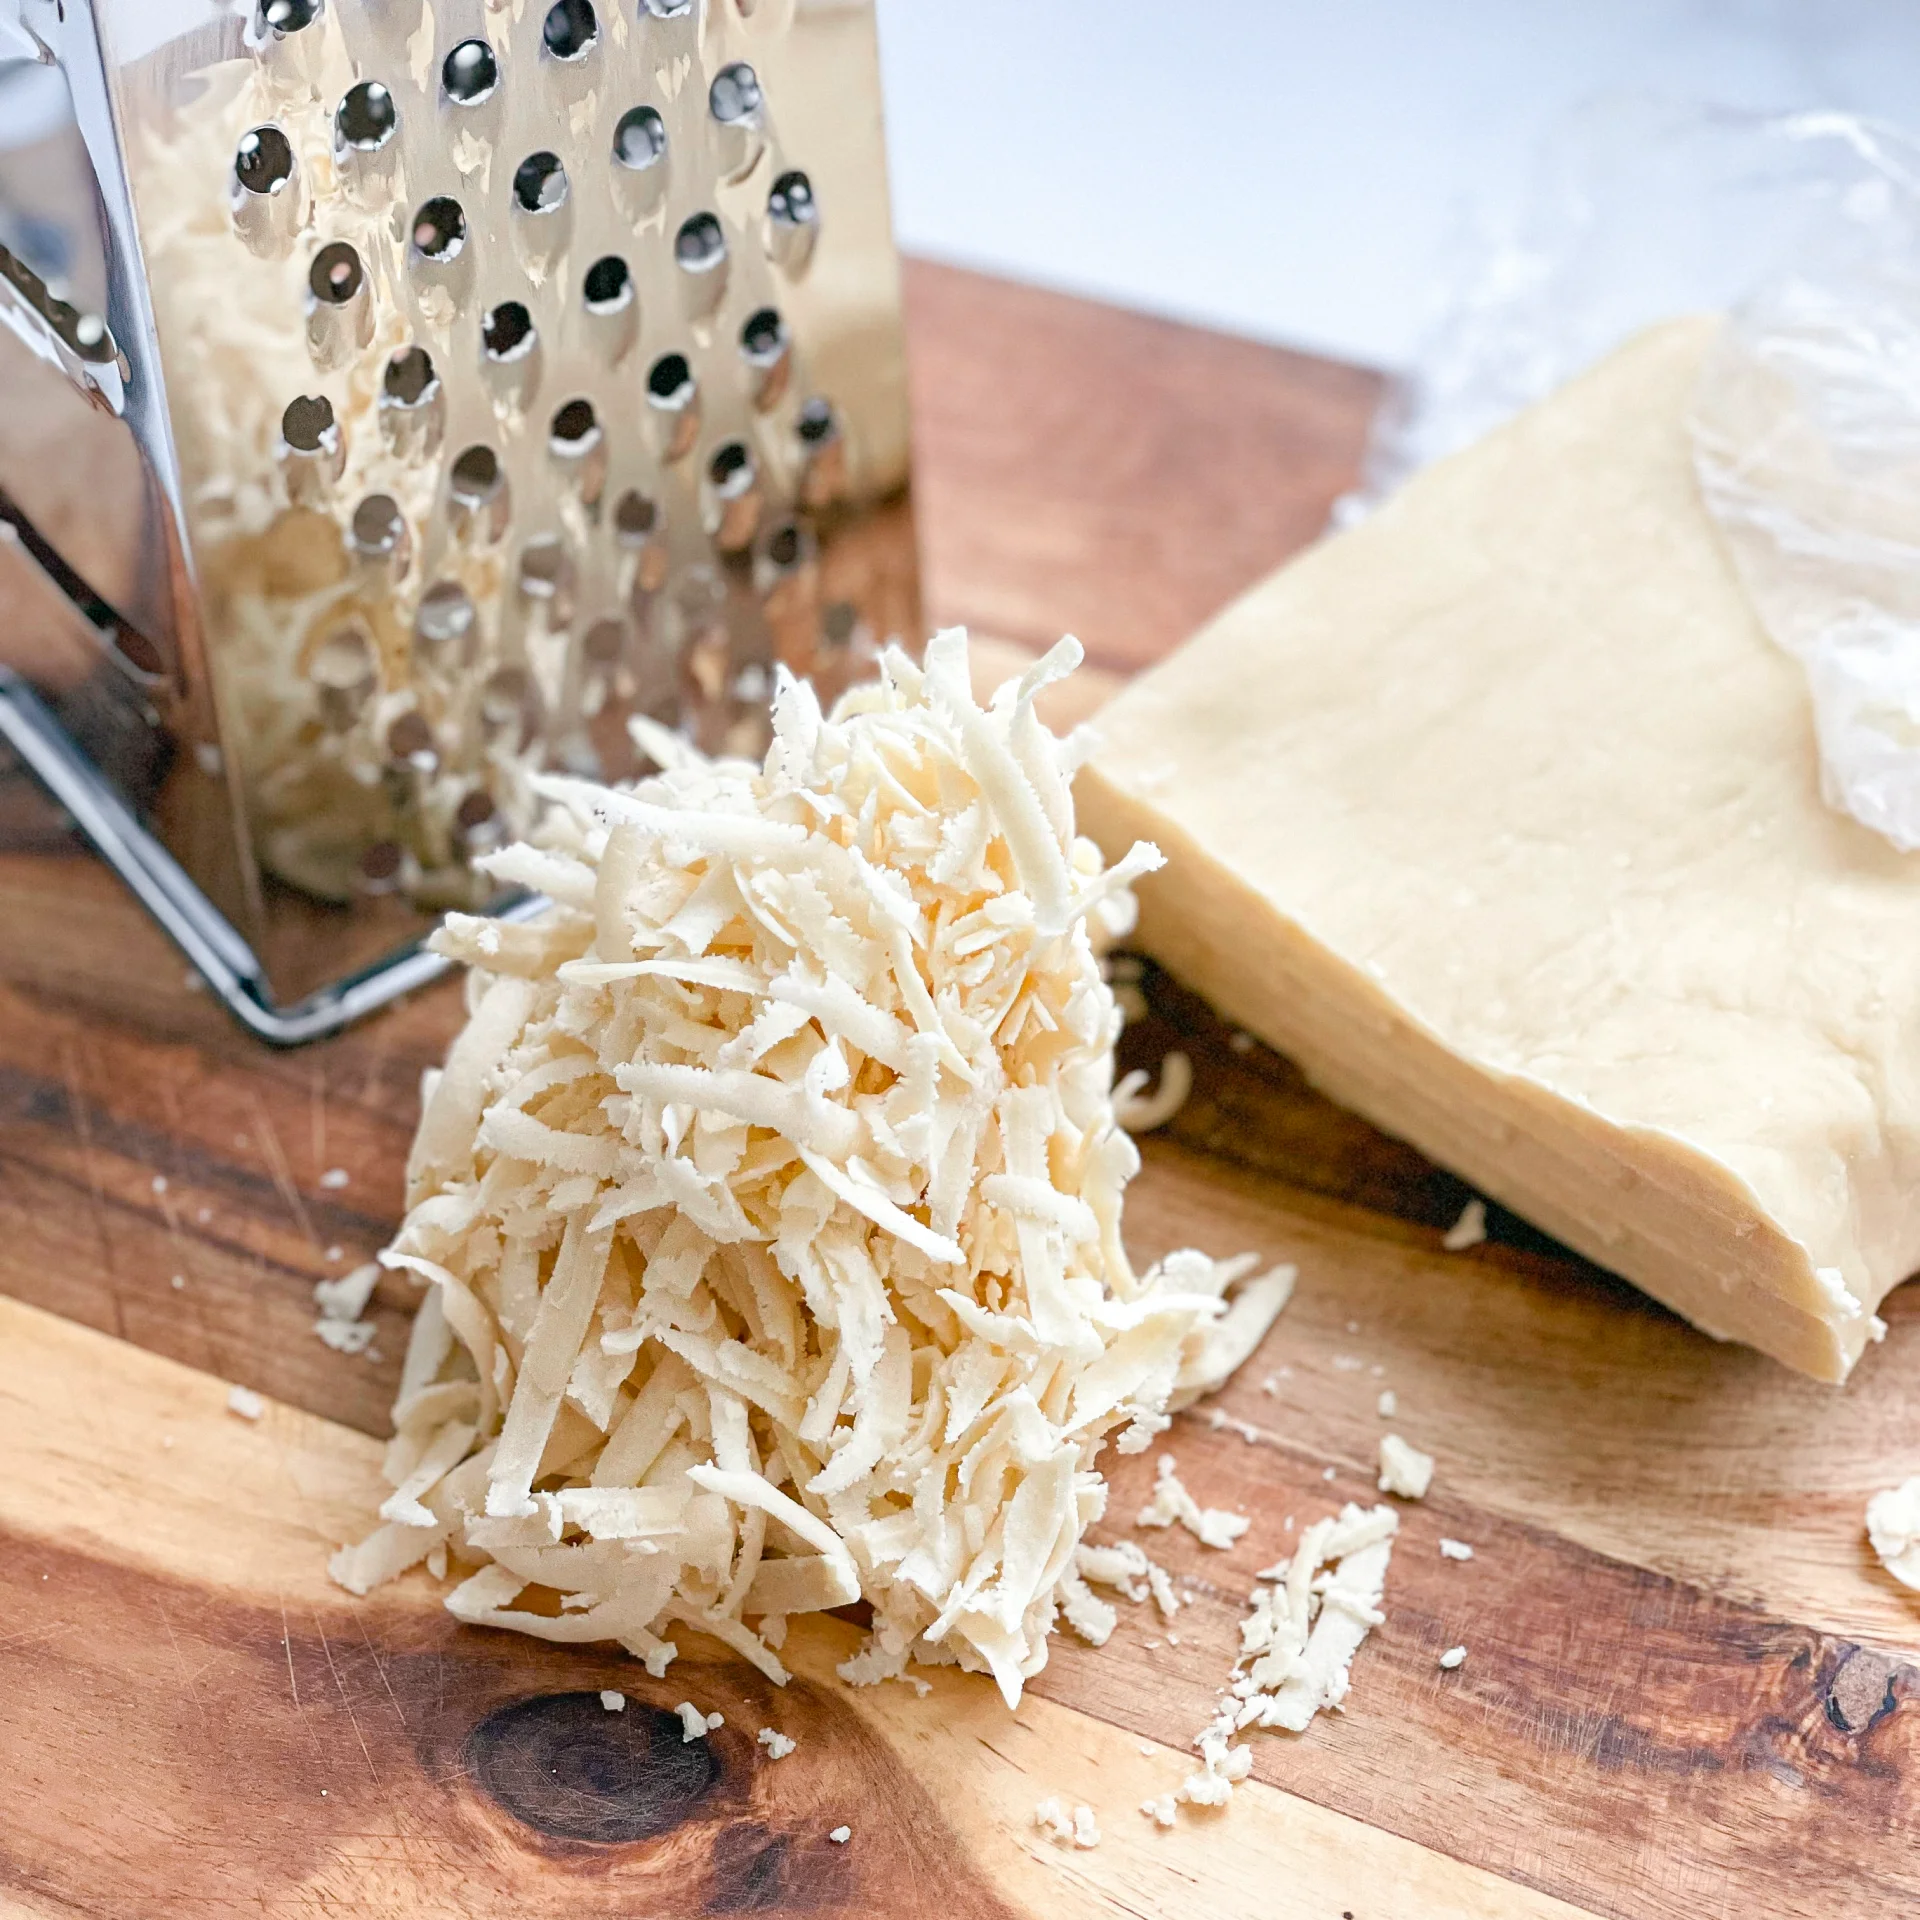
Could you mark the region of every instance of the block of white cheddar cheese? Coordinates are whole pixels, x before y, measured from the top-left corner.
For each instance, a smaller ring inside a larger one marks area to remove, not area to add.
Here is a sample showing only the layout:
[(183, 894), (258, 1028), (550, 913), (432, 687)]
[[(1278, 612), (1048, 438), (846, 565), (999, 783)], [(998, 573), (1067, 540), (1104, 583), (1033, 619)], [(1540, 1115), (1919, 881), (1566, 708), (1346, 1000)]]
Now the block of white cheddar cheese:
[(1694, 1321), (1823, 1379), (1843, 1379), (1874, 1330), (1872, 1309), (1920, 1263), (1920, 865), (1823, 803), (1803, 672), (1758, 627), (1696, 493), (1684, 420), (1712, 321), (1689, 320), (1656, 329), (1474, 449), (1429, 470), (1375, 517), (1287, 565), (1105, 709), (1077, 794), (1088, 827), (1113, 855), (1141, 836), (1160, 843), (1169, 865), (1143, 886), (1143, 946), (1244, 1026), (1294, 1058), (1323, 1090)]

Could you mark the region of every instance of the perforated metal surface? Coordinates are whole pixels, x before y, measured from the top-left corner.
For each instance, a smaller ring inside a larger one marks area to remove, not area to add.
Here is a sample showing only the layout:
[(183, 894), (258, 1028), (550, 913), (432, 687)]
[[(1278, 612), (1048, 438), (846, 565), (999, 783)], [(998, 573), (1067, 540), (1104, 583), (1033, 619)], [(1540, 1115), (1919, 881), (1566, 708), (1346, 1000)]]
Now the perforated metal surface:
[[(93, 16), (152, 320), (112, 313), (134, 386), (164, 387), (164, 431), (146, 447), (177, 502), (193, 589), (150, 690), (159, 722), (179, 738), (188, 869), (227, 816), (234, 843), (206, 884), (231, 914), (235, 896), (282, 995), (341, 977), (429, 910), (485, 897), (466, 861), (528, 820), (527, 774), (548, 763), (618, 778), (641, 770), (623, 723), (636, 710), (677, 725), (709, 749), (756, 750), (775, 660), (813, 674), (830, 694), (891, 634), (917, 637), (903, 366), (869, 4), (830, 0), (260, 0), (242, 20), (217, 0), (185, 0), (182, 28), (131, 60), (119, 50), (154, 39), (151, 0), (96, 0)], [(337, 910), (282, 905), (279, 882)]]

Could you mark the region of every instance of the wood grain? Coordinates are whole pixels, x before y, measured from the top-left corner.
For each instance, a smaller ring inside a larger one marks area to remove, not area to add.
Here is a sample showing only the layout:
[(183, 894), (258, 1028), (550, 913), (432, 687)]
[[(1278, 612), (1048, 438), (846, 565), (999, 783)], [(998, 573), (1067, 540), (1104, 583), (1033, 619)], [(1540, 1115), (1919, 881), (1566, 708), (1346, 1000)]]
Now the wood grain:
[[(1234, 1846), (1220, 1847), (1217, 1820), (1162, 1833), (1134, 1810), (1190, 1764), (1177, 1752), (1040, 1698), (1008, 1717), (988, 1681), (944, 1674), (924, 1701), (903, 1687), (853, 1691), (832, 1670), (857, 1642), (854, 1629), (822, 1621), (788, 1643), (796, 1680), (776, 1690), (717, 1647), (690, 1649), (660, 1683), (617, 1654), (556, 1648), (455, 1626), (423, 1577), (358, 1603), (324, 1582), (322, 1559), (378, 1499), (378, 1447), (364, 1436), (276, 1405), (255, 1425), (228, 1413), (220, 1383), (31, 1309), (0, 1301), (0, 1452), (13, 1468), (0, 1484), (0, 1747), (27, 1760), (0, 1773), (0, 1909), (39, 1913), (473, 1916), (716, 1914), (757, 1911), (966, 1920), (1201, 1912), (1220, 1920), (1320, 1920), (1333, 1913), (1574, 1920), (1578, 1910), (1271, 1787), (1253, 1787), (1235, 1808)], [(1033, 1830), (1034, 1802), (1050, 1793), (1099, 1806), (1108, 1837), (1096, 1851), (1066, 1855)], [(724, 1726), (690, 1755), (671, 1710), (683, 1698), (723, 1715)], [(759, 1727), (788, 1731), (798, 1751), (774, 1763), (757, 1746)], [(626, 1696), (619, 1714), (600, 1705), (602, 1687)]]
[(1380, 381), (1371, 373), (1077, 299), (915, 261), (905, 279), (927, 604), (933, 617), (1043, 649), (1065, 632), (1077, 633), (1097, 666), (1132, 672), (1160, 657), (1236, 594), (1323, 530), (1332, 501), (1354, 483)]
[[(1920, 1315), (1897, 1293), (1888, 1337), (1841, 1394), (1715, 1344), (1496, 1209), (1489, 1243), (1460, 1256), (1439, 1247), (1465, 1189), (1308, 1089), (1287, 1062), (1243, 1046), (1175, 982), (1145, 971), (1151, 1017), (1127, 1035), (1129, 1064), (1182, 1046), (1196, 1062), (1196, 1094), (1147, 1155), (1127, 1216), (1138, 1254), (1184, 1243), (1298, 1259), (1303, 1280), (1273, 1339), (1206, 1417), (1183, 1419), (1170, 1443), (1196, 1493), (1256, 1518), (1233, 1554), (1162, 1537), (1190, 1603), (1173, 1629), (1137, 1615), (1098, 1653), (1063, 1642), (1016, 1722), (966, 1682), (851, 1696), (831, 1677), (838, 1627), (805, 1648), (801, 1692), (766, 1709), (819, 1715), (819, 1737), (777, 1768), (734, 1750), (672, 1834), (614, 1844), (540, 1832), (485, 1791), (477, 1730), (496, 1709), (613, 1686), (670, 1708), (692, 1681), (651, 1689), (630, 1665), (455, 1629), (422, 1583), (358, 1609), (322, 1581), (323, 1550), (362, 1525), (411, 1294), (383, 1280), (374, 1356), (338, 1356), (312, 1335), (312, 1282), (369, 1256), (393, 1226), (419, 1082), (459, 1021), (457, 993), (441, 988), (313, 1051), (268, 1055), (186, 982), (181, 960), (39, 804), (0, 780), (0, 1292), (64, 1318), (0, 1307), (0, 1911), (121, 1914), (805, 1911), (1416, 1916), (1878, 1916), (1920, 1909), (1913, 1865), (1916, 1602), (1874, 1565), (1859, 1532), (1866, 1494), (1920, 1469)], [(1066, 720), (1319, 526), (1363, 436), (1369, 377), (921, 267), (910, 277), (932, 612), (994, 622), (1004, 671), (1075, 625), (1101, 661)], [(1250, 1576), (1339, 1498), (1369, 1496), (1387, 1386), (1399, 1430), (1440, 1457), (1433, 1497), (1413, 1510), (1347, 1710), (1299, 1742), (1262, 1738), (1255, 1786), (1229, 1817), (1162, 1836), (1131, 1809), (1172, 1779), (1228, 1668)], [(619, 1745), (588, 1740), (577, 1701), (500, 1730), (493, 1776), (540, 1792), (538, 1755), (583, 1769), (584, 1820), (643, 1819), (654, 1751), (637, 1715)], [(1031, 1830), (1032, 1803), (1048, 1793), (1098, 1806), (1108, 1838), (1095, 1853), (1061, 1852)], [(699, 1672), (728, 1717), (762, 1710), (744, 1675), (716, 1661)], [(225, 1415), (217, 1376), (281, 1401), (257, 1429)], [(860, 1808), (847, 1854), (818, 1844), (835, 1794)], [(1116, 1463), (1115, 1522), (1139, 1505), (1147, 1459)], [(858, 1845), (905, 1826), (900, 1876)], [(1252, 418), (1230, 473), (1209, 452)], [(1441, 1532), (1476, 1545), (1470, 1564), (1439, 1559)]]

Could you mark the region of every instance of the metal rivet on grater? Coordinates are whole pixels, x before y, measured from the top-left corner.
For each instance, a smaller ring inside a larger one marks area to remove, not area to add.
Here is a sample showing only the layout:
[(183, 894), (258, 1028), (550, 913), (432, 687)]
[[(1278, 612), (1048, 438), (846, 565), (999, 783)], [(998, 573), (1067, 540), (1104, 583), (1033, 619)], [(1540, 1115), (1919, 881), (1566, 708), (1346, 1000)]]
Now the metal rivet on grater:
[[(442, 906), (484, 907), (492, 885), (470, 860), (531, 824), (543, 764), (623, 778), (646, 767), (622, 723), (642, 710), (712, 750), (759, 751), (775, 662), (819, 676), (825, 698), (868, 663), (878, 637), (916, 628), (896, 278), (886, 228), (870, 0), (820, 7), (672, 0), (169, 0), (188, 27), (135, 70), (103, 72), (124, 146), (102, 150), (147, 264), (155, 333), (126, 344), (101, 329), (84, 351), (106, 382), (124, 352), (132, 422), (162, 484), (150, 496), (170, 519), (134, 578), (202, 584), (205, 598), (161, 599), (155, 662), (182, 661), (161, 718), (211, 785), (165, 815), (264, 959), (253, 997), (282, 1000), (360, 972)], [(113, 30), (156, 40), (152, 0), (81, 0)], [(323, 926), (286, 901), (315, 894), (338, 910)], [(186, 567), (153, 563), (169, 540), (188, 548)]]

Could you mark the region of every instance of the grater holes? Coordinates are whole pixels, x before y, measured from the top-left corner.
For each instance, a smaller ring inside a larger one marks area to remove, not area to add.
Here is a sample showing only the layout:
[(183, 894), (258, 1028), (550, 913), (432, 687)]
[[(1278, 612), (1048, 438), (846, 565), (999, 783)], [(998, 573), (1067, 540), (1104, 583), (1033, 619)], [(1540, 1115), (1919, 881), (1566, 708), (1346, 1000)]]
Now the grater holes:
[(717, 447), (709, 458), (706, 477), (708, 492), (706, 519), (708, 533), (721, 553), (740, 553), (752, 540), (761, 512), (757, 466), (750, 449), (742, 440), (730, 440)]
[(464, 210), (457, 200), (448, 196), (437, 196), (425, 202), (414, 216), (411, 232), (411, 247), (421, 259), (438, 263), (449, 262), (458, 257), (466, 242), (468, 229)]
[(548, 452), (571, 487), (589, 507), (596, 506), (604, 489), (607, 463), (605, 436), (592, 404), (583, 397), (566, 402), (554, 413), (549, 429)]
[(590, 402), (583, 398), (577, 398), (564, 404), (553, 416), (550, 431), (550, 447), (555, 453), (568, 456), (581, 455), (599, 442), (601, 432), (595, 411)]
[(470, 655), (478, 617), (471, 597), (458, 582), (442, 580), (429, 587), (423, 595), (415, 617), (414, 638), (416, 651), (431, 665), (463, 665)]
[(311, 27), (323, 12), (323, 0), (259, 0), (258, 17), (262, 27), (280, 37), (285, 37)]
[(814, 200), (814, 184), (797, 166), (774, 182), (774, 189), (766, 198), (766, 212), (776, 228), (807, 228), (820, 226), (820, 204)]
[(571, 571), (564, 546), (558, 536), (546, 535), (529, 541), (520, 556), (517, 577), (520, 590), (535, 599), (553, 599)]
[(588, 270), (584, 282), (584, 303), (588, 312), (601, 315), (617, 313), (631, 303), (634, 289), (631, 272), (625, 260), (616, 255), (608, 255), (595, 262)]
[(278, 125), (267, 123), (252, 129), (243, 136), (236, 149), (234, 175), (240, 186), (249, 194), (264, 196), (277, 193), (291, 180), (295, 167), (294, 152), (286, 135)]
[(764, 96), (755, 70), (744, 62), (734, 62), (722, 68), (716, 75), (709, 89), (709, 110), (714, 120), (724, 126), (752, 128), (758, 126), (763, 118)]
[(482, 329), (483, 348), (488, 359), (502, 364), (525, 359), (537, 344), (537, 333), (529, 309), (519, 301), (506, 301), (491, 309), (484, 318)]
[(744, 443), (736, 440), (727, 442), (716, 449), (709, 462), (708, 477), (717, 495), (724, 501), (739, 497), (751, 490), (758, 475), (751, 452)]
[(740, 337), (741, 351), (752, 365), (761, 367), (771, 363), (786, 352), (788, 345), (788, 333), (783, 319), (777, 309), (766, 307), (754, 312), (743, 325)]
[(657, 20), (674, 20), (684, 18), (692, 12), (693, 0), (640, 0), (640, 12)]
[(389, 495), (377, 493), (362, 499), (355, 509), (349, 524), (349, 540), (354, 553), (362, 560), (391, 567), (397, 573), (404, 572), (409, 552), (408, 532), (404, 516), (397, 502)]
[(724, 264), (727, 256), (725, 237), (718, 218), (710, 212), (701, 211), (691, 215), (682, 225), (676, 235), (674, 246), (675, 260), (681, 269), (691, 274), (709, 274)]
[(496, 540), (505, 532), (510, 510), (510, 498), (506, 475), (494, 450), (483, 444), (473, 444), (456, 457), (450, 469), (448, 483), (451, 518), (457, 532), (484, 542)]
[(680, 353), (671, 353), (658, 358), (649, 371), (647, 383), (650, 404), (666, 408), (683, 408), (691, 403), (698, 389), (688, 360)]
[(309, 289), (314, 301), (323, 306), (344, 307), (353, 301), (365, 284), (364, 268), (354, 247), (346, 241), (334, 241), (321, 248), (312, 261), (308, 279)]
[(409, 708), (394, 719), (387, 732), (386, 743), (388, 757), (393, 764), (425, 773), (433, 772), (438, 763), (436, 745), (431, 727), (423, 714), (416, 708)]
[(339, 430), (331, 402), (325, 396), (301, 396), (289, 403), (282, 415), (281, 436), (286, 446), (295, 452), (308, 455), (332, 452), (340, 443)]
[(555, 153), (543, 150), (526, 157), (515, 170), (512, 189), (516, 206), (529, 215), (553, 214), (564, 205), (568, 196), (569, 184), (563, 164)]
[(558, 60), (573, 61), (583, 58), (597, 43), (599, 35), (598, 21), (591, 0), (555, 0), (546, 15), (543, 27), (543, 42), (548, 53)]
[(397, 842), (389, 840), (370, 844), (360, 856), (358, 876), (362, 890), (375, 896), (399, 891), (405, 878), (406, 856), (404, 848)]
[(364, 154), (378, 152), (390, 143), (398, 129), (398, 111), (390, 91), (379, 81), (363, 81), (350, 89), (342, 99), (335, 115), (336, 142), (340, 148)]
[(488, 446), (477, 444), (463, 451), (453, 462), (449, 478), (451, 491), (464, 505), (481, 506), (498, 495), (505, 482), (497, 455)]
[(739, 349), (749, 371), (753, 405), (764, 413), (783, 397), (788, 384), (791, 362), (791, 338), (782, 315), (774, 307), (764, 307), (751, 314), (740, 330)]
[(765, 550), (767, 560), (771, 568), (778, 573), (789, 573), (800, 565), (807, 556), (807, 544), (801, 528), (795, 522), (786, 522), (776, 529), (767, 540)]
[(475, 788), (464, 796), (455, 811), (454, 826), (457, 837), (471, 854), (485, 851), (500, 845), (505, 837), (493, 797), (484, 788)]
[(841, 493), (846, 476), (847, 459), (839, 417), (829, 401), (816, 395), (803, 402), (794, 426), (801, 456), (798, 496), (801, 507), (817, 511), (832, 504)]
[(447, 55), (442, 67), (442, 90), (448, 100), (461, 107), (479, 105), (491, 97), (499, 83), (499, 66), (497, 57), (487, 40), (476, 38), (457, 44)]
[(653, 167), (663, 159), (669, 142), (663, 117), (652, 107), (640, 106), (632, 109), (621, 118), (615, 130), (613, 152), (616, 163), (629, 170), (640, 171)]
[(640, 546), (651, 538), (659, 525), (660, 516), (657, 503), (636, 489), (631, 489), (621, 495), (614, 508), (613, 522), (616, 541), (623, 546)]
[(416, 345), (395, 353), (388, 362), (383, 377), (382, 399), (384, 404), (402, 408), (416, 408), (431, 401), (439, 389), (438, 375), (426, 350)]
[(769, 214), (776, 222), (793, 226), (814, 225), (818, 220), (818, 211), (809, 176), (803, 171), (795, 169), (780, 176), (775, 182), (769, 196)]

